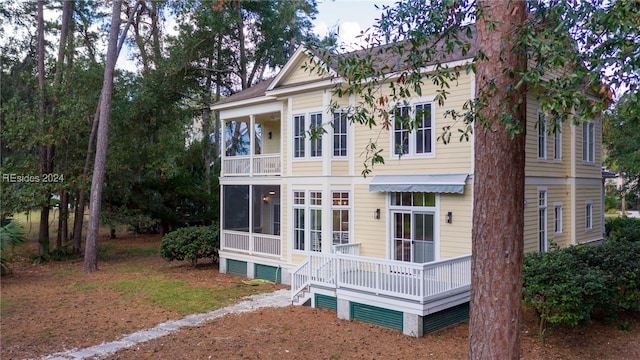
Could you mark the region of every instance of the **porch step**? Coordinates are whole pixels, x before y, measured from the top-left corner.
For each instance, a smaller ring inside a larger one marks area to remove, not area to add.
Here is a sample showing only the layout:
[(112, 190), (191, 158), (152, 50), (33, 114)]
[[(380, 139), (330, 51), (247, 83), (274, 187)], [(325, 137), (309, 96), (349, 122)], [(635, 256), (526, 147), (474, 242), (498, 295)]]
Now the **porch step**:
[(306, 287), (292, 298), (292, 305), (296, 305), (309, 306), (311, 305), (311, 295), (310, 288)]

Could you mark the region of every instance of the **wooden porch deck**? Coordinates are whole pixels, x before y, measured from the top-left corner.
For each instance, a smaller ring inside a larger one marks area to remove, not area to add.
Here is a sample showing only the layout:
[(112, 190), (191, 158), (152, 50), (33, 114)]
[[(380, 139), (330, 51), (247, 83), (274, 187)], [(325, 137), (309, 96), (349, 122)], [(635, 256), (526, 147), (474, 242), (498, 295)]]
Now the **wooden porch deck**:
[(471, 259), (470, 255), (429, 263), (419, 264), (372, 258), (336, 253), (338, 254), (313, 254), (293, 271), (291, 280), (292, 300), (295, 303), (307, 296), (311, 296), (312, 288), (332, 289), (337, 294), (364, 299), (370, 299), (370, 303), (383, 302), (395, 304), (399, 311), (404, 311), (403, 307), (415, 313), (420, 308), (424, 314), (438, 301), (450, 296), (468, 296), (471, 278)]

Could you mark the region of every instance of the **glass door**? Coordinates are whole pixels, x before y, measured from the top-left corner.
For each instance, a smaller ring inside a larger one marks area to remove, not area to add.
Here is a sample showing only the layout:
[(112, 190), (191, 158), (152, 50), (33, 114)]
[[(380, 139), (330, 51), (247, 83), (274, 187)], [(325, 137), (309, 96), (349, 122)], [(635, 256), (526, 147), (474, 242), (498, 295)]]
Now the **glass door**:
[(394, 211), (392, 216), (393, 220), (393, 252), (394, 260), (421, 263), (430, 262), (435, 260), (434, 242), (434, 214), (426, 212), (398, 211)]

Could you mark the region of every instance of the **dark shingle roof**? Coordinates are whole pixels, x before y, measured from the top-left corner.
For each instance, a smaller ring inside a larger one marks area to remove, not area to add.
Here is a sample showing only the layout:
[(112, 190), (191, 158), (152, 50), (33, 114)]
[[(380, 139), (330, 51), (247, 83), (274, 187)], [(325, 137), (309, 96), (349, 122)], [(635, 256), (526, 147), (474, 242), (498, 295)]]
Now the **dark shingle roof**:
[[(411, 41), (405, 41), (401, 42), (377, 46), (372, 48), (359, 50), (344, 54), (339, 54), (331, 53), (320, 50), (311, 50), (312, 54), (331, 66), (334, 70), (340, 57), (353, 56), (360, 59), (370, 56), (376, 70), (381, 70), (388, 73), (405, 70), (408, 68), (407, 62), (410, 51), (414, 45)], [(437, 38), (430, 44), (419, 46), (421, 47), (434, 49), (437, 55), (433, 56), (433, 61), (425, 62), (424, 66), (433, 65), (438, 61), (447, 62), (467, 59), (473, 57), (477, 51), (475, 26), (470, 26), (471, 39), (464, 34), (457, 35), (462, 39), (466, 39), (471, 46), (465, 52), (460, 46), (456, 46), (450, 51), (446, 51), (444, 42)], [(261, 97), (265, 95), (267, 89), (272, 82), (274, 77), (264, 80), (256, 84), (251, 87), (222, 100), (213, 105), (218, 105)], [(293, 84), (278, 86), (277, 89), (286, 88), (296, 86), (327, 80), (329, 78), (325, 76), (316, 79)], [(460, 31), (467, 31), (466, 27)]]
[(265, 95), (266, 90), (271, 83), (274, 78), (273, 77), (261, 81), (250, 87), (237, 93), (232, 95), (217, 102), (213, 105), (218, 105), (244, 100), (261, 97)]

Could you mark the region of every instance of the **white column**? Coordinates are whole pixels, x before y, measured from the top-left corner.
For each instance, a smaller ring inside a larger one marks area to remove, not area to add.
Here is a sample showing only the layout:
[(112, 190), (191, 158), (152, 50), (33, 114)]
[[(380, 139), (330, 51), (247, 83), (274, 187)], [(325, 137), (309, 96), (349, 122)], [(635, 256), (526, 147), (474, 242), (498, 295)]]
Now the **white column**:
[(324, 130), (326, 130), (326, 133), (324, 133), (321, 140), (322, 152), (322, 172), (324, 176), (331, 176), (331, 161), (333, 152), (331, 147), (331, 143), (332, 131), (330, 126), (324, 126), (331, 123), (331, 116), (332, 116), (330, 108), (331, 96), (331, 91), (327, 90), (324, 90), (323, 97), (323, 112), (322, 114), (323, 118), (322, 125)]
[(249, 150), (250, 158), (250, 164), (249, 168), (250, 172), (249, 171), (250, 176), (253, 176), (254, 172), (253, 165), (254, 160), (255, 142), (255, 115), (250, 115), (250, 123), (249, 128), (250, 126), (249, 133), (248, 131), (250, 138), (250, 152)]

